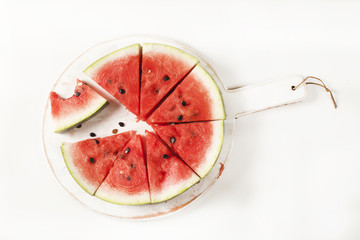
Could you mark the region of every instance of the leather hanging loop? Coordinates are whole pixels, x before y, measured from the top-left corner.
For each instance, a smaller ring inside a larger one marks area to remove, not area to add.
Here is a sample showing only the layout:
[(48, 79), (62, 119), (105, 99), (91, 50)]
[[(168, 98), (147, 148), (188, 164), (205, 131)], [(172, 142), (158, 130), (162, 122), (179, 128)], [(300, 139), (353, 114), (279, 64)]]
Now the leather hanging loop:
[[(302, 80), (297, 86), (293, 86), (291, 87), (294, 92), (298, 87), (304, 83), (307, 85), (315, 85), (319, 86), (323, 88), (329, 93), (335, 109), (337, 108), (337, 105), (334, 97), (331, 90), (328, 88), (327, 87), (324, 82), (320, 79), (316, 77), (310, 76), (308, 76)], [(311, 82), (306, 80), (311, 79), (317, 80), (321, 83)]]

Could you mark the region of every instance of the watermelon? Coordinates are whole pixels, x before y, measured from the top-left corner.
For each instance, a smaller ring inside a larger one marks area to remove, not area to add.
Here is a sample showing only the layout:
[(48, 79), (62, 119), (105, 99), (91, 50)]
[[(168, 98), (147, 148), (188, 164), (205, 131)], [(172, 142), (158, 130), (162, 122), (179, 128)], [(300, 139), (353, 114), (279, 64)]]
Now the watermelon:
[(142, 140), (140, 135), (136, 135), (122, 150), (119, 159), (115, 162), (114, 166), (110, 171), (105, 180), (100, 186), (94, 195), (106, 201), (118, 204), (134, 205), (150, 203), (149, 186), (147, 176), (143, 149)]
[(221, 94), (213, 78), (198, 64), (191, 72), (176, 88), (171, 94), (153, 113), (148, 119), (148, 123), (157, 123), (180, 122), (209, 121), (212, 120), (221, 120), (225, 118), (224, 108)]
[(74, 91), (74, 95), (67, 99), (62, 98), (55, 92), (51, 90), (50, 94), (51, 112), (53, 120), (55, 132), (62, 132), (69, 129), (74, 127), (86, 121), (107, 106), (108, 101), (102, 97), (93, 90), (85, 83), (77, 79), (77, 84)]
[(146, 131), (147, 166), (148, 172), (148, 177), (150, 186), (151, 202), (154, 203), (165, 201), (172, 198), (186, 190), (201, 179), (183, 162), (168, 149), (154, 133)]
[(138, 43), (115, 51), (103, 57), (92, 64), (83, 71), (99, 85), (112, 95), (130, 111), (136, 115), (139, 115), (139, 104), (140, 82), (141, 47)]
[(108, 137), (89, 139), (73, 143), (68, 143), (66, 142), (62, 144), (61, 149), (64, 160), (69, 171), (78, 184), (87, 192), (92, 195), (100, 185), (112, 167), (117, 155), (135, 133), (134, 131), (130, 131)]
[(148, 116), (159, 103), (177, 83), (183, 79), (191, 70), (196, 65), (198, 60), (186, 53), (176, 48), (166, 45), (154, 43), (143, 43), (142, 62), (141, 91), (140, 106), (140, 116), (144, 121)]
[[(84, 72), (140, 119), (145, 120), (151, 125), (156, 133), (146, 131), (144, 138), (132, 131), (101, 138), (94, 138), (72, 143), (62, 143), (61, 149), (64, 160), (70, 173), (75, 180), (86, 192), (108, 202), (127, 205), (135, 205), (167, 201), (188, 189), (207, 175), (215, 164), (220, 152), (224, 135), (224, 123), (225, 113), (221, 94), (213, 78), (198, 64), (198, 60), (177, 48), (157, 43), (145, 43), (132, 45), (115, 51), (99, 59), (86, 68)], [(108, 102), (84, 83), (78, 80), (74, 96), (68, 99), (62, 99), (53, 91), (50, 96), (52, 112), (57, 132), (76, 126), (103, 108)]]
[(180, 156), (182, 160), (194, 170), (201, 178), (205, 177), (210, 170), (211, 170), (217, 159), (221, 149), (224, 135), (223, 122), (221, 119), (220, 121), (187, 123), (164, 125), (152, 125), (152, 127), (161, 138), (174, 152)]

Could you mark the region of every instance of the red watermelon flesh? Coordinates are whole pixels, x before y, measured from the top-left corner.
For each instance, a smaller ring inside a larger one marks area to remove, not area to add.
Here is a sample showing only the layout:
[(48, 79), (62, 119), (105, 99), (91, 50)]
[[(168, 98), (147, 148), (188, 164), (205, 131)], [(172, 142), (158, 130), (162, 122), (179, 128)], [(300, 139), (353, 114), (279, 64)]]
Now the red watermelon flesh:
[(193, 67), (197, 64), (198, 60), (186, 53), (176, 48), (167, 45), (152, 43), (143, 43), (142, 62), (141, 91), (140, 108), (140, 113), (141, 119), (145, 120), (162, 99), (167, 95), (170, 90), (190, 72)]
[(120, 49), (105, 56), (95, 62), (83, 71), (94, 80), (98, 84), (113, 96), (130, 111), (136, 115), (139, 115), (139, 105), (140, 83), (140, 73), (141, 51), (141, 47), (138, 43), (130, 46)]
[(80, 186), (90, 194), (93, 195), (96, 190), (104, 179), (113, 165), (117, 155), (125, 145), (129, 141), (131, 137), (135, 135), (135, 131), (131, 131), (103, 138), (89, 139), (73, 143), (63, 143), (61, 147), (64, 160), (70, 173)]
[(224, 133), (223, 126), (223, 121), (214, 121), (210, 122), (200, 122), (176, 124), (164, 125), (152, 125), (152, 127), (165, 143), (176, 153), (180, 156), (182, 160), (194, 170), (201, 178), (205, 177), (212, 168), (216, 161), (220, 152), (223, 140)]
[(171, 94), (153, 113), (148, 119), (148, 123), (158, 123), (181, 122), (208, 121), (211, 120), (221, 120), (225, 118), (224, 108), (220, 92), (214, 80), (199, 64), (192, 71), (176, 88)]
[(145, 204), (150, 202), (149, 186), (147, 176), (142, 140), (140, 135), (136, 135), (124, 148), (104, 181), (94, 195), (111, 203), (131, 205)]
[(80, 124), (84, 122), (93, 116), (104, 108), (108, 104), (107, 100), (102, 97), (88, 86), (87, 84), (77, 79), (77, 84), (75, 88), (74, 93), (70, 98), (64, 99), (59, 96), (56, 92), (52, 91), (50, 93), (51, 112), (54, 124), (55, 132), (61, 132), (67, 130)]
[(154, 133), (146, 132), (147, 163), (147, 165), (149, 182), (150, 186), (151, 202), (154, 203), (165, 201), (176, 196), (186, 190), (200, 180), (199, 177), (184, 163), (169, 150)]

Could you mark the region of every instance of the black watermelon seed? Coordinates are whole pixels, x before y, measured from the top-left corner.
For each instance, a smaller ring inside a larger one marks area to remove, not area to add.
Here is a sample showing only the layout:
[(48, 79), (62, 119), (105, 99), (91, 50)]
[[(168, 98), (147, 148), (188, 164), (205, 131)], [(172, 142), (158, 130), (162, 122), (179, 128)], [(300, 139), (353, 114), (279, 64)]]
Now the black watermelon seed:
[(166, 154), (165, 154), (162, 156), (164, 159), (168, 159), (170, 157)]
[(109, 78), (107, 81), (108, 84), (111, 84), (111, 80)]
[(159, 89), (157, 88), (155, 88), (154, 91), (157, 95), (159, 93)]
[(127, 180), (130, 181), (131, 179), (131, 177), (129, 176), (127, 176)]
[(184, 101), (181, 102), (182, 106), (186, 106), (186, 102)]
[(82, 127), (81, 123), (80, 125), (77, 125), (76, 128), (81, 128)]
[(95, 163), (95, 159), (91, 157), (90, 156), (89, 160), (93, 165)]
[(171, 137), (170, 140), (171, 143), (175, 143), (176, 142), (176, 138), (175, 137)]
[(119, 122), (119, 126), (122, 127), (126, 126), (125, 125), (123, 122)]
[(125, 90), (123, 89), (119, 89), (120, 94), (125, 94)]
[(184, 116), (180, 115), (176, 118), (180, 121), (184, 118), (182, 117)]
[(128, 154), (130, 152), (130, 148), (128, 148), (125, 150), (125, 154)]
[(134, 164), (131, 164), (130, 167), (133, 168), (135, 167)]
[(98, 144), (99, 144), (99, 141), (96, 139), (94, 139), (95, 143)]
[(170, 79), (169, 76), (165, 75), (163, 78), (164, 81), (168, 81)]
[(80, 96), (80, 92), (76, 92), (75, 95), (76, 97)]
[(95, 137), (97, 135), (95, 133), (91, 132), (90, 135), (91, 137)]

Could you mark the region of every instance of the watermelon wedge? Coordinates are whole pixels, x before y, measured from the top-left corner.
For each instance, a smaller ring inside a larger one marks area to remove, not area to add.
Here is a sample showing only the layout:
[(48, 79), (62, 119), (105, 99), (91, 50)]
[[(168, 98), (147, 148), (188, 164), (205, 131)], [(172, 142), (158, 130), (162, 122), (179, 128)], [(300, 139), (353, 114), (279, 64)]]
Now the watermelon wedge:
[(145, 120), (148, 116), (159, 103), (177, 83), (183, 79), (199, 61), (187, 53), (186, 53), (174, 47), (166, 45), (154, 43), (143, 43), (142, 62), (141, 91), (140, 108), (140, 113), (141, 119)]
[(147, 176), (143, 149), (142, 140), (140, 135), (135, 135), (123, 149), (120, 154), (113, 167), (110, 171), (105, 180), (100, 186), (94, 195), (106, 201), (118, 204), (131, 205), (136, 205), (150, 203), (149, 186)]
[(212, 168), (216, 161), (220, 152), (222, 146), (224, 134), (223, 122), (221, 119), (220, 121), (187, 123), (166, 125), (152, 125), (152, 127), (161, 138), (174, 152), (180, 156), (182, 160), (194, 170), (201, 178), (205, 177)]
[(131, 137), (135, 135), (135, 131), (131, 131), (103, 138), (89, 139), (73, 143), (63, 143), (61, 147), (62, 154), (69, 172), (80, 186), (87, 192), (92, 195), (93, 195), (104, 179), (112, 167), (117, 155), (125, 145), (129, 141)]
[(53, 120), (55, 132), (62, 132), (66, 130), (70, 129), (86, 121), (92, 117), (99, 112), (108, 105), (108, 101), (102, 97), (93, 90), (85, 83), (77, 79), (77, 84), (74, 91), (74, 95), (67, 99), (62, 98), (55, 92), (51, 90), (50, 94), (51, 112)]
[(208, 121), (211, 120), (220, 120), (225, 119), (225, 113), (221, 94), (213, 78), (198, 64), (191, 72), (176, 88), (171, 94), (153, 113), (147, 120), (148, 123), (158, 123), (181, 122)]
[(151, 202), (154, 203), (165, 201), (174, 197), (183, 192), (199, 181), (200, 178), (184, 163), (171, 152), (154, 133), (146, 131), (147, 164), (149, 182), (150, 186)]
[(139, 104), (140, 82), (141, 47), (138, 43), (115, 51), (103, 57), (92, 64), (83, 71), (98, 84), (113, 96), (129, 110), (136, 115), (139, 115)]

